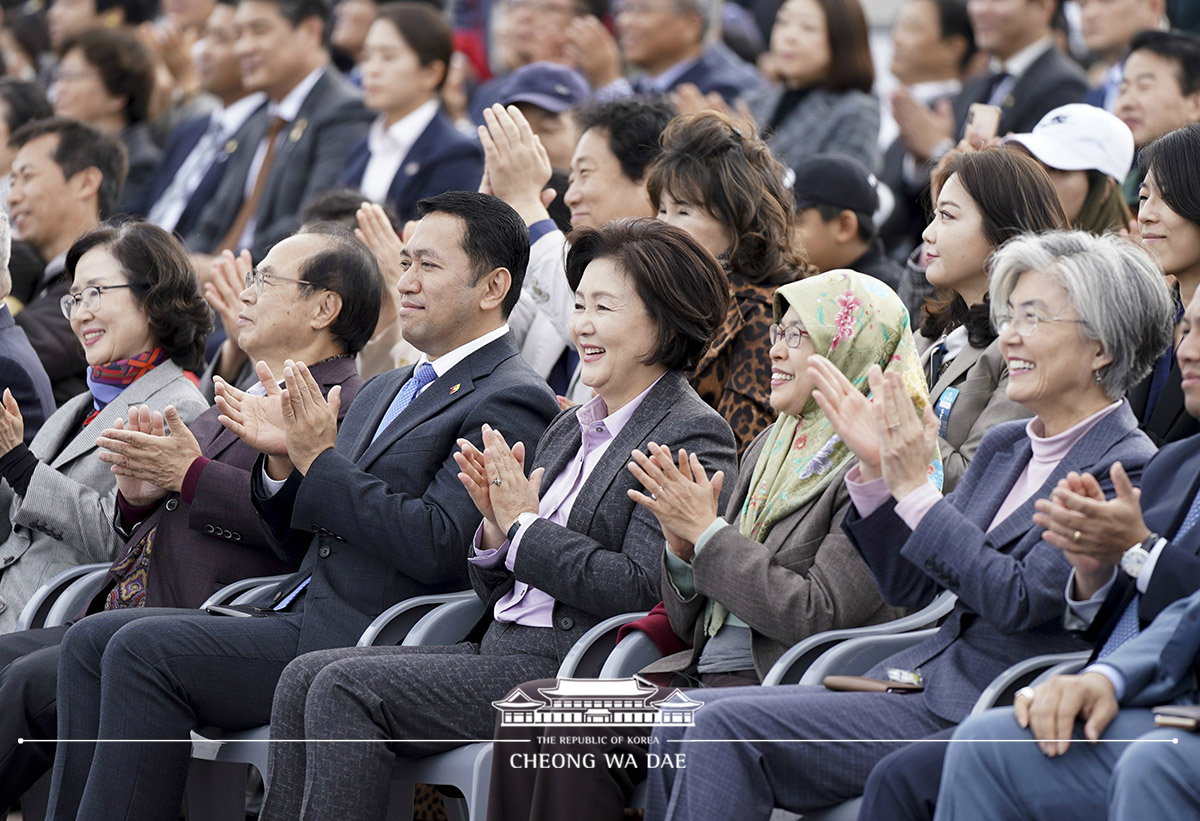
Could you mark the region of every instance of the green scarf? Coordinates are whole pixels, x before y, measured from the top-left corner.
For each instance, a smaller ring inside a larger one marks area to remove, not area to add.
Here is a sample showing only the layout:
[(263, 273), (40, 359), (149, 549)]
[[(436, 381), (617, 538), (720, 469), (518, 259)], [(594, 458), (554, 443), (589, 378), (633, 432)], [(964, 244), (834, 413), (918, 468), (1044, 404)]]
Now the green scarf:
[[(876, 278), (848, 270), (837, 270), (779, 287), (774, 296), (774, 319), (777, 324), (790, 307), (796, 311), (817, 352), (830, 360), (853, 384), (868, 393), (867, 375), (871, 364), (878, 364), (885, 371), (900, 371), (918, 412), (929, 404), (928, 389), (911, 332), (908, 311), (893, 291)], [(739, 533), (762, 543), (773, 525), (821, 494), (853, 456), (811, 397), (799, 417), (781, 413), (770, 432), (756, 462), (740, 521)], [(705, 622), (708, 634), (713, 636), (725, 621), (726, 609), (714, 601)], [(940, 489), (942, 481), (942, 465), (935, 448), (929, 469), (930, 478)]]

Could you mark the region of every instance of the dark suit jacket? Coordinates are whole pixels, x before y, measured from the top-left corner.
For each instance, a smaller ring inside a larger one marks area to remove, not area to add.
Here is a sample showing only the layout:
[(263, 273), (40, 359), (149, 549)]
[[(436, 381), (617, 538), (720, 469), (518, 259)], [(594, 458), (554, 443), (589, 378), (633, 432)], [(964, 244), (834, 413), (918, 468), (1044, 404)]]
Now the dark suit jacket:
[(119, 137), (127, 151), (129, 163), (128, 172), (114, 213), (138, 213), (132, 209), (142, 200), (146, 187), (151, 183), (156, 168), (162, 156), (162, 150), (153, 142), (147, 123), (138, 123), (121, 130)]
[[(1200, 421), (1187, 413), (1184, 403), (1181, 373), (1177, 359), (1173, 356), (1171, 362), (1171, 368), (1166, 382), (1162, 388), (1151, 418), (1142, 425), (1143, 431), (1159, 446), (1178, 441), (1200, 433)], [(1137, 419), (1142, 420), (1149, 400), (1150, 385), (1153, 378), (1153, 372), (1126, 393)]]
[[(457, 131), (447, 116), (440, 110), (406, 155), (389, 188), (387, 201), (396, 211), (401, 223), (417, 218), (416, 205), (421, 199), (449, 191), (473, 191), (478, 189), (483, 170), (483, 154), (478, 143)], [(351, 150), (338, 184), (359, 189), (370, 158), (368, 141), (365, 135)]]
[(16, 324), (23, 329), (43, 366), (51, 383), (55, 402), (60, 406), (87, 389), (85, 376), (88, 365), (81, 345), (71, 329), (69, 321), (63, 316), (59, 302), (62, 296), (69, 292), (71, 283), (64, 274), (39, 290), (35, 296), (15, 318)]
[(886, 666), (922, 671), (926, 677), (925, 702), (931, 711), (950, 722), (962, 721), (979, 695), (995, 676), (1019, 660), (1035, 655), (1080, 650), (1084, 644), (1062, 627), (1063, 592), (1071, 568), (1061, 551), (1041, 539), (1043, 529), (1032, 524), (1035, 500), (1045, 498), (1069, 470), (1092, 472), (1111, 497), (1110, 465), (1120, 460), (1136, 483), (1154, 450), (1126, 404), (1101, 420), (1070, 450), (1039, 489), (993, 529), (986, 530), (1031, 457), (1031, 447), (1023, 420), (999, 425), (985, 437), (957, 489), (930, 509), (913, 532), (896, 513), (892, 499), (863, 519), (853, 508), (843, 525), (866, 560), (885, 600), (894, 605), (921, 606), (944, 588), (958, 595), (957, 605), (935, 635), (883, 662), (868, 675), (880, 675)]
[(10, 389), (20, 408), (24, 424), (24, 441), (30, 443), (44, 422), (56, 409), (52, 388), (48, 376), (23, 330), (15, 325), (14, 320), (7, 306), (0, 302), (0, 393), (6, 388)]
[[(469, 564), (471, 583), (486, 605), (484, 617), (473, 633), (476, 638), (490, 624), (496, 603), (513, 588), (518, 578), (554, 597), (553, 622), (556, 647), (560, 662), (578, 638), (602, 619), (628, 611), (647, 610), (660, 600), (660, 566), (664, 543), (657, 517), (628, 498), (626, 490), (641, 487), (627, 467), (632, 449), (645, 450), (651, 440), (696, 453), (709, 474), (721, 469), (732, 479), (736, 472), (736, 444), (727, 422), (697, 396), (681, 372), (669, 371), (653, 387), (603, 455), (574, 500), (566, 528), (541, 518), (527, 526), (521, 536), (513, 572), (501, 564), (491, 569)], [(540, 487), (544, 493), (578, 453), (582, 440), (576, 406), (561, 413), (544, 433), (533, 466), (546, 468)], [(504, 417), (496, 415), (496, 422), (505, 425)], [(727, 483), (725, 498), (733, 487)]]
[(716, 600), (751, 627), (751, 653), (760, 679), (792, 644), (818, 632), (884, 622), (903, 615), (903, 609), (885, 605), (860, 554), (838, 526), (851, 503), (843, 478), (855, 462), (845, 465), (821, 494), (775, 524), (761, 543), (739, 533), (739, 525), (754, 469), (762, 451), (768, 429), (758, 436), (742, 458), (736, 485), (723, 517), (731, 524), (718, 531), (695, 555), (692, 565), (695, 595), (684, 597), (664, 568), (662, 583), (663, 602), (675, 633), (693, 646), (689, 649), (657, 661), (642, 672), (681, 672), (695, 667), (709, 638), (704, 625), (708, 600)]
[[(239, 147), (249, 144), (252, 151), (264, 132), (266, 121), (266, 105), (264, 104), (251, 115), (233, 137), (222, 146), (189, 199), (173, 230), (181, 236), (187, 237), (194, 229), (206, 205), (215, 194), (230, 164), (230, 160)], [(208, 128), (212, 117), (206, 116), (184, 121), (172, 131), (158, 165), (140, 200), (132, 206), (131, 212), (146, 216), (165, 192)]]
[[(412, 366), (379, 375), (364, 386), (339, 429), (337, 447), (320, 454), (304, 477), (294, 474), (280, 491), (268, 499), (256, 492), (255, 501), (273, 533), (279, 555), (290, 562), (303, 555), (300, 571), (258, 604), (269, 607), (312, 576), (299, 605), (305, 613), (297, 653), (353, 644), (371, 620), (390, 605), (412, 596), (465, 589), (468, 585), (466, 565), (470, 543), (481, 516), (457, 477), (459, 470), (453, 459), (457, 439), (466, 438), (482, 449), (482, 424), (502, 424), (508, 440), (535, 443), (559, 408), (545, 382), (520, 357), (511, 333), (473, 353), (427, 387), (375, 441), (371, 441), (386, 411), (413, 370)], [(261, 461), (253, 469), (254, 478), (260, 475)]]
[[(1143, 518), (1148, 528), (1170, 540), (1159, 556), (1145, 593), (1141, 595), (1138, 604), (1139, 623), (1143, 629), (1167, 606), (1200, 590), (1200, 527), (1195, 527), (1181, 536), (1176, 536), (1200, 487), (1200, 435), (1164, 446), (1145, 467), (1141, 480)], [(1137, 593), (1135, 579), (1118, 570), (1113, 586), (1084, 637), (1093, 642), (1097, 651), (1104, 645), (1129, 602)]]
[(697, 63), (677, 78), (672, 88), (688, 83), (695, 85), (704, 95), (716, 91), (731, 104), (741, 96), (764, 85), (764, 80), (755, 67), (742, 60), (722, 43), (718, 42), (706, 47)]
[[(219, 410), (214, 405), (188, 426), (209, 462), (202, 470), (190, 503), (178, 493), (170, 493), (130, 531), (113, 567), (118, 566), (151, 529), (155, 530), (147, 583), (145, 606), (195, 608), (224, 585), (244, 578), (295, 572), (298, 562), (282, 560), (274, 551), (270, 532), (261, 526), (259, 515), (251, 499), (251, 470), (259, 454), (218, 422)], [(314, 366), (311, 371), (325, 394), (334, 385), (342, 385), (339, 416), (344, 417), (363, 382), (352, 359), (341, 359)], [(100, 611), (117, 574), (110, 570), (88, 612)]]
[[(1009, 133), (1029, 133), (1046, 113), (1062, 105), (1079, 102), (1087, 91), (1086, 76), (1081, 68), (1054, 45), (1032, 63), (1002, 102), (998, 134), (1002, 136)], [(958, 138), (963, 136), (966, 117), (970, 104), (987, 101), (984, 94), (989, 90), (989, 75), (985, 73), (967, 82), (962, 91), (954, 100), (954, 112)]]
[[(297, 118), (283, 132), (256, 214), (257, 222), (251, 250), (255, 259), (261, 259), (272, 244), (294, 232), (298, 225), (301, 210), (312, 198), (334, 186), (352, 146), (365, 134), (372, 116), (362, 105), (360, 91), (330, 64), (300, 106)], [(243, 202), (247, 178), (254, 155), (268, 125), (266, 117), (256, 129), (247, 129), (247, 138), (238, 148), (219, 186), (187, 240), (194, 251), (211, 252), (229, 230)]]

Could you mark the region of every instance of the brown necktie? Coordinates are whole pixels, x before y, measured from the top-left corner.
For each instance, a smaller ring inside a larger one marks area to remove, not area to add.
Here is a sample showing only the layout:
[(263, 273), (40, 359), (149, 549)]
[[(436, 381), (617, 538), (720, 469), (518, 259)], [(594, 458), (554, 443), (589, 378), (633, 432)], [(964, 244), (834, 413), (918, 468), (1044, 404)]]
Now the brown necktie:
[(216, 254), (228, 249), (236, 253), (241, 249), (235, 246), (240, 240), (250, 219), (255, 213), (264, 191), (276, 151), (278, 136), (288, 122), (277, 115), (272, 121), (266, 135), (267, 148), (250, 196), (244, 200), (230, 229), (214, 250)]

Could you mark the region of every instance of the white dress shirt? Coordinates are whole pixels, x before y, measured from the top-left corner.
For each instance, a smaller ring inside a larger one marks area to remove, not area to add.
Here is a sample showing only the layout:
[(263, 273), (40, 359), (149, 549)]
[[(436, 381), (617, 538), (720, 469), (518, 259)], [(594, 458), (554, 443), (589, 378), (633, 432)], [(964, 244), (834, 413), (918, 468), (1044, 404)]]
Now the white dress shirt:
[(438, 100), (431, 100), (421, 105), (386, 129), (382, 115), (371, 124), (368, 134), (368, 145), (370, 156), (359, 187), (369, 200), (378, 203), (385, 201), (393, 180), (411, 149), (435, 117), (439, 107)]

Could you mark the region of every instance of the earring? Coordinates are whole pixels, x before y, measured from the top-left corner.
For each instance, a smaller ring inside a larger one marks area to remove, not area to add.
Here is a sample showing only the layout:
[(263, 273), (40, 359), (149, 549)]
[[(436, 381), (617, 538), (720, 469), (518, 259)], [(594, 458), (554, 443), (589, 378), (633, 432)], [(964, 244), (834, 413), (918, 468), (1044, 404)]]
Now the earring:
[(1095, 370), (1094, 373), (1095, 382), (1098, 384), (1102, 383), (1102, 377), (1099, 370)]

